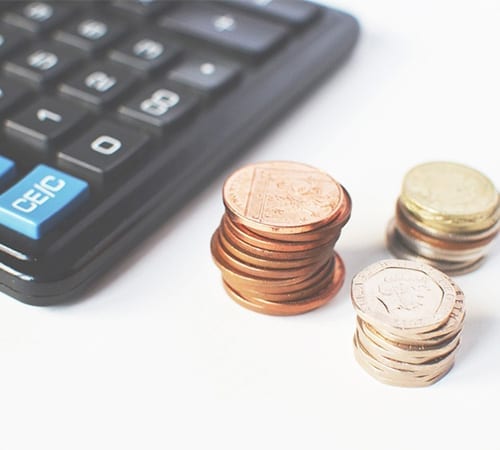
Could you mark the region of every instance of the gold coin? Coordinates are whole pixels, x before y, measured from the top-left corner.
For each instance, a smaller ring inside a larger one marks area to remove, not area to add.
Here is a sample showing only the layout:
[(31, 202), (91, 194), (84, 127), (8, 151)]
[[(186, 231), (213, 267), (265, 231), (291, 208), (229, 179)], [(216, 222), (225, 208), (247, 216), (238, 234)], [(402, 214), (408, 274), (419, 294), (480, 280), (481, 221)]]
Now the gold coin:
[(415, 167), (408, 172), (404, 178), (400, 199), (404, 206), (421, 220), (435, 228), (446, 231), (476, 231), (489, 228), (498, 221), (499, 195), (491, 180), (480, 172), (470, 167), (460, 164), (448, 162), (429, 162)]
[(274, 161), (252, 164), (241, 168), (232, 174), (226, 181), (223, 188), (223, 199), (226, 209), (242, 223), (253, 230), (260, 230), (264, 232), (285, 234), (294, 233), (302, 233), (317, 228), (330, 222), (338, 213), (342, 203), (343, 192), (341, 186), (328, 174), (306, 164), (284, 161)]

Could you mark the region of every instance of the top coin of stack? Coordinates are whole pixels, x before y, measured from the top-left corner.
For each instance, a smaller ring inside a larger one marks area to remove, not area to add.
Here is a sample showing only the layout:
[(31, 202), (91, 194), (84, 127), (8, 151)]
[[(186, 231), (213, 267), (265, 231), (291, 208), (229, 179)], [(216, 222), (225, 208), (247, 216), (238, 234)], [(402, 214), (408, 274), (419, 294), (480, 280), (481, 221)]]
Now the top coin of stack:
[(416, 166), (408, 172), (404, 178), (401, 193), (396, 206), (395, 218), (390, 222), (387, 232), (388, 247), (395, 256), (402, 258), (423, 261), (449, 274), (456, 275), (474, 270), (484, 259), (488, 246), (498, 233), (500, 221), (500, 197), (493, 183), (486, 176), (474, 169), (460, 164), (448, 162), (431, 162)]
[(241, 168), (228, 177), (223, 188), (223, 199), (226, 211), (219, 226), (212, 237), (211, 249), (214, 260), (221, 271), (225, 288), (231, 297), (241, 305), (255, 311), (277, 315), (288, 315), (307, 312), (328, 302), (342, 286), (345, 272), (341, 258), (332, 249), (350, 216), (351, 200), (346, 190), (329, 175), (313, 167), (298, 162), (275, 161), (254, 164)]

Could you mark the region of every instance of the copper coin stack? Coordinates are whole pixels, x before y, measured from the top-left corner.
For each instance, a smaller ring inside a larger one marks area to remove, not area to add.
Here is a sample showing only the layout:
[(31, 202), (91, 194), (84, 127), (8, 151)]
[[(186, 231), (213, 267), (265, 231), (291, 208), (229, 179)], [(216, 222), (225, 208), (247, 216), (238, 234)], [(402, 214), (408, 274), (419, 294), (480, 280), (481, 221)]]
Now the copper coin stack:
[(255, 163), (241, 168), (228, 177), (223, 188), (223, 199), (226, 211), (211, 241), (211, 250), (214, 261), (221, 271), (225, 289), (233, 300), (250, 310), (273, 315), (290, 315), (304, 313), (324, 305), (338, 292), (344, 281), (345, 269), (340, 256), (332, 250), (351, 214), (351, 200), (346, 190), (329, 175), (315, 168), (301, 163), (284, 161)]
[(396, 206), (396, 213), (387, 230), (387, 241), (389, 249), (396, 257), (421, 261), (429, 264), (451, 275), (467, 273), (477, 268), (484, 260), (490, 244), (498, 233), (500, 225), (500, 198), (494, 185), (486, 176), (474, 169), (460, 164), (447, 162), (430, 162), (415, 167), (407, 173), (404, 179), (401, 193)]
[(419, 262), (399, 260), (385, 260), (374, 264), (361, 271), (352, 281), (351, 292), (352, 301), (357, 314), (357, 321), (354, 339), (354, 353), (359, 364), (373, 377), (387, 384), (411, 387), (430, 385), (444, 376), (453, 366), (465, 317), (464, 295), (460, 288), (447, 275), (428, 265)]

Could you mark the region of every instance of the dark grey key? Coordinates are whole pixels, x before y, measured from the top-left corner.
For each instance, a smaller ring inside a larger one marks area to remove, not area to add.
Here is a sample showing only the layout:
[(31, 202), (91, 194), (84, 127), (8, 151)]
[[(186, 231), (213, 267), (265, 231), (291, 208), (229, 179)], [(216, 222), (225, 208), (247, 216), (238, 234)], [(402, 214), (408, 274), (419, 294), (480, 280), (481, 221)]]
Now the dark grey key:
[(26, 40), (25, 34), (21, 31), (3, 24), (0, 24), (0, 57), (2, 59), (13, 51), (20, 47)]
[(280, 43), (287, 34), (288, 30), (286, 26), (270, 22), (218, 4), (214, 6), (202, 4), (198, 2), (188, 2), (171, 11), (160, 20), (160, 25), (172, 30), (191, 36), (202, 39), (248, 56), (256, 57), (264, 55)]
[(87, 113), (71, 104), (60, 99), (45, 97), (47, 98), (41, 98), (24, 110), (18, 113), (11, 118), (6, 120), (5, 124), (6, 132), (11, 135), (37, 147), (47, 148), (49, 146), (61, 141), (68, 133), (76, 128), (85, 118)]
[(14, 80), (2, 77), (0, 80), (0, 116), (3, 116), (22, 100), (26, 98), (31, 91), (24, 85)]
[(26, 50), (6, 62), (5, 67), (6, 72), (24, 79), (29, 82), (38, 86), (44, 85), (57, 79), (77, 64), (81, 59), (80, 54), (70, 47), (60, 44), (52, 42), (46, 42)]
[(232, 6), (239, 7), (246, 10), (259, 13), (263, 13), (276, 19), (283, 21), (292, 25), (303, 25), (311, 21), (319, 12), (319, 8), (315, 5), (306, 1), (300, 0), (231, 0)]
[(132, 119), (138, 121), (143, 124), (148, 125), (157, 129), (163, 129), (186, 118), (190, 113), (194, 111), (199, 99), (195, 94), (188, 92), (173, 85), (167, 81), (157, 83), (141, 92), (130, 101), (119, 107), (119, 113), (127, 119)]
[(204, 58), (197, 56), (191, 56), (185, 58), (182, 62), (171, 70), (168, 76), (170, 79), (193, 88), (207, 94), (213, 94), (220, 91), (229, 86), (231, 82), (235, 80), (241, 69), (240, 65), (210, 58)]
[(59, 166), (70, 173), (87, 180), (96, 187), (100, 187), (107, 181), (111, 181), (121, 174), (134, 160), (146, 145), (149, 139), (147, 135), (135, 130), (114, 123), (107, 120), (103, 120), (58, 154), (57, 161)]
[(64, 27), (55, 34), (55, 39), (66, 44), (74, 46), (87, 52), (93, 53), (102, 49), (108, 46), (121, 36), (126, 32), (126, 24), (116, 19), (104, 18), (97, 15), (87, 15)]
[(130, 88), (138, 78), (124, 69), (120, 66), (109, 62), (102, 63), (95, 63), (85, 69), (59, 86), (59, 90), (63, 95), (68, 96), (97, 107), (101, 107), (116, 100)]
[(163, 0), (115, 0), (112, 2), (112, 6), (119, 9), (130, 13), (139, 17), (150, 17), (155, 15), (163, 11), (172, 6), (172, 2), (170, 2)]
[(27, 3), (23, 2), (21, 5), (6, 13), (4, 21), (10, 24), (34, 33), (46, 32), (52, 29), (69, 17), (72, 12), (75, 8), (75, 5), (69, 5), (62, 3), (51, 2), (51, 3), (36, 1)]
[(145, 31), (138, 34), (129, 39), (114, 49), (110, 51), (109, 56), (113, 61), (119, 62), (139, 71), (144, 72), (149, 74), (164, 67), (178, 56), (180, 52), (179, 47), (169, 42), (169, 39), (159, 33)]

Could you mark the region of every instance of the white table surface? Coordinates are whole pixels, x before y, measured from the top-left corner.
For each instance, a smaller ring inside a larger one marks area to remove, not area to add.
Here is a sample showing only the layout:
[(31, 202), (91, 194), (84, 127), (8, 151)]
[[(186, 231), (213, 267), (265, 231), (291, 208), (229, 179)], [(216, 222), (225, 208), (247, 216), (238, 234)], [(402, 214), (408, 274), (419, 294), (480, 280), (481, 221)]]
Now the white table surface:
[(499, 80), (500, 4), (497, 0), (455, 1), (341, 0), (330, 3), (355, 14), (362, 24), (363, 34), (351, 59), (237, 164), (261, 160), (288, 159), (305, 162), (328, 171), (348, 188), (354, 203), (352, 216), (336, 247), (347, 265), (347, 281), (337, 297), (325, 307), (304, 315), (282, 318), (255, 314), (235, 304), (225, 293), (209, 250), (209, 240), (223, 213), (220, 190), (224, 179), (235, 166), (217, 179), (79, 303), (42, 309), (28, 306), (0, 295), (0, 449), (88, 449), (315, 449), (497, 449), (500, 392), (500, 244), (498, 238), (485, 265), (474, 273), (454, 278), (466, 293), (467, 319), (455, 367), (442, 381), (428, 388), (412, 389), (386, 386), (368, 376), (354, 360), (351, 344), (355, 317), (347, 291), (352, 277), (368, 264), (390, 256), (384, 246), (384, 230), (391, 217), (403, 175), (412, 165), (431, 160), (453, 160), (481, 169), (500, 188)]

